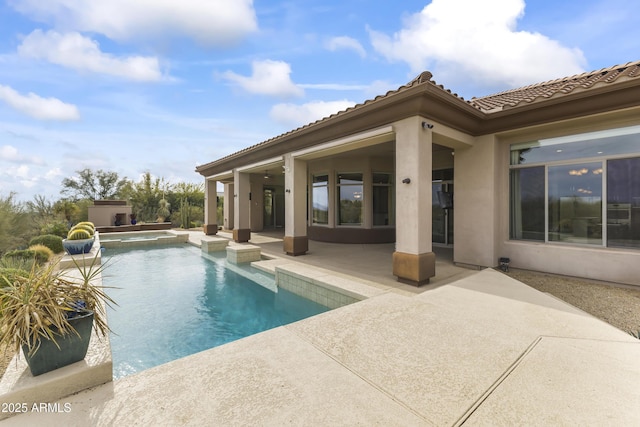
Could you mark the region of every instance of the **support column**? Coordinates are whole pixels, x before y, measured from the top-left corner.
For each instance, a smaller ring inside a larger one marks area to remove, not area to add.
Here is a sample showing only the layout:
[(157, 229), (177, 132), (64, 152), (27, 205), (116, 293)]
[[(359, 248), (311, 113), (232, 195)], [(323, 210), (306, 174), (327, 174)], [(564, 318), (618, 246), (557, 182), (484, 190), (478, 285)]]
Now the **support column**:
[(430, 278), (435, 276), (435, 255), (432, 250), (432, 130), (423, 126), (421, 117), (413, 117), (395, 123), (394, 128), (396, 135), (396, 220), (396, 249), (393, 255), (393, 273), (399, 281), (417, 286), (428, 283)]
[(250, 220), (251, 216), (251, 196), (250, 174), (244, 173), (234, 170), (234, 221), (233, 238), (235, 242), (249, 242), (251, 235), (251, 224)]
[(205, 235), (213, 235), (217, 234), (218, 227), (217, 222), (217, 183), (215, 180), (205, 179), (205, 201), (204, 205), (205, 209), (204, 216), (204, 231)]
[(307, 210), (307, 165), (306, 161), (293, 158), (291, 154), (284, 155), (285, 165), (285, 233), (283, 245), (285, 253), (292, 256), (304, 255), (308, 251), (307, 220), (306, 214)]
[(226, 230), (230, 230), (234, 229), (234, 183), (225, 183), (224, 186), (223, 219), (224, 217), (223, 224)]

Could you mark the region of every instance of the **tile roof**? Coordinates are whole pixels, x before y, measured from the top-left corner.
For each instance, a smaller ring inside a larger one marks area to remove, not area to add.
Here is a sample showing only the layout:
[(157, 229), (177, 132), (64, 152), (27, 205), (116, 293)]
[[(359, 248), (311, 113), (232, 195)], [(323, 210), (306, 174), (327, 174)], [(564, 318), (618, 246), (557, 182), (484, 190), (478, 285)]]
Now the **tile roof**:
[(287, 137), (291, 137), (321, 123), (376, 103), (407, 91), (414, 87), (430, 85), (434, 89), (444, 92), (454, 102), (461, 102), (486, 114), (533, 103), (539, 101), (569, 94), (575, 91), (591, 89), (600, 85), (616, 83), (631, 78), (640, 77), (640, 60), (599, 70), (561, 78), (520, 88), (508, 90), (488, 96), (466, 100), (450, 90), (432, 80), (433, 74), (426, 70), (406, 84), (388, 92), (318, 120), (238, 151), (209, 163), (197, 166), (197, 170), (213, 164), (223, 162), (228, 159), (270, 144)]
[(564, 95), (580, 90), (587, 90), (599, 85), (609, 84), (621, 81), (625, 78), (633, 78), (640, 77), (640, 61), (625, 64), (572, 76), (505, 91), (495, 94), (479, 98), (471, 98), (470, 104), (485, 112), (490, 112), (532, 103), (541, 100)]

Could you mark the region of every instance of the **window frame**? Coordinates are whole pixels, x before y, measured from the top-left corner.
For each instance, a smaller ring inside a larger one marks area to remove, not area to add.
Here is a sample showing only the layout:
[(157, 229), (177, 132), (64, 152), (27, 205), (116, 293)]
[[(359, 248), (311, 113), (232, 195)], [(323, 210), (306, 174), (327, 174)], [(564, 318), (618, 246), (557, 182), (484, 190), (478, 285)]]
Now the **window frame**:
[[(330, 214), (331, 210), (330, 201), (331, 197), (330, 186), (331, 174), (328, 172), (319, 172), (311, 174), (310, 185), (311, 190), (310, 205), (310, 210), (311, 214), (309, 220), (311, 226), (326, 227), (330, 227)], [(314, 212), (314, 198), (316, 193), (315, 190), (317, 188), (322, 188), (326, 189), (326, 199), (327, 203), (326, 212), (326, 222), (316, 222)], [(326, 175), (327, 179), (324, 185), (320, 185), (316, 186), (314, 180), (317, 177), (321, 177)]]

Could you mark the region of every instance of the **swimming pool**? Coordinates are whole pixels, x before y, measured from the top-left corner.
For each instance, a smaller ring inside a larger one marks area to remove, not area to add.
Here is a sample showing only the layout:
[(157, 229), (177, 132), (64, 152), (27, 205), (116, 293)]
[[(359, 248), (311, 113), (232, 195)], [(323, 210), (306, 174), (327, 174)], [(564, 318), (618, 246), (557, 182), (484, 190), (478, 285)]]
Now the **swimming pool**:
[[(226, 258), (200, 254), (200, 249), (187, 245), (131, 249), (116, 248), (104, 250), (103, 257), (112, 259), (103, 277), (103, 284), (118, 289), (108, 289), (108, 293), (119, 305), (108, 311), (108, 322), (113, 332), (110, 337), (112, 353), (114, 380), (197, 352), (209, 349), (256, 333), (327, 311), (326, 307), (281, 289), (276, 293), (226, 266)], [(259, 280), (273, 283), (273, 276), (253, 271), (251, 275), (260, 275)]]

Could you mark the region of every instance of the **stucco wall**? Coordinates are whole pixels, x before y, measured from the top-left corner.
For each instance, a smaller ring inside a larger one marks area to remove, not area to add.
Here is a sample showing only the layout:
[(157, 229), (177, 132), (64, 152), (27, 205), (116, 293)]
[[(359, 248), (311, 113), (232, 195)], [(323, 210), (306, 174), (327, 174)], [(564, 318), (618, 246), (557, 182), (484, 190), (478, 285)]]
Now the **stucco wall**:
[(495, 266), (498, 262), (498, 256), (495, 243), (499, 235), (500, 226), (499, 222), (498, 201), (501, 194), (497, 170), (499, 153), (497, 139), (491, 135), (477, 138), (473, 146), (456, 150), (454, 158), (454, 207), (455, 211), (454, 222), (454, 262), (477, 266)]
[(129, 215), (132, 213), (132, 207), (123, 205), (101, 205), (97, 206), (89, 206), (88, 211), (88, 220), (94, 223), (96, 227), (103, 226), (115, 226), (115, 218), (116, 214), (125, 214), (124, 217), (125, 221), (122, 225), (127, 225), (131, 224)]
[(502, 252), (511, 259), (511, 267), (530, 270), (547, 272), (564, 275), (635, 285), (640, 285), (640, 275), (638, 265), (640, 265), (640, 252), (631, 250), (592, 248), (563, 245), (516, 241), (505, 241), (502, 246)]

